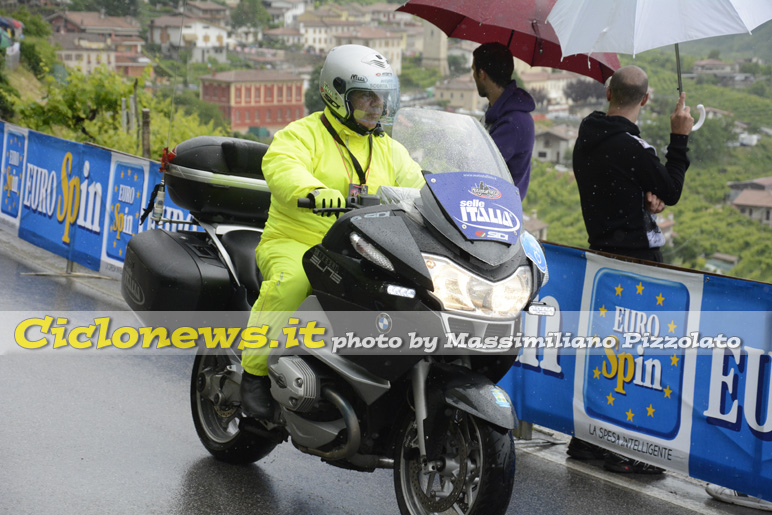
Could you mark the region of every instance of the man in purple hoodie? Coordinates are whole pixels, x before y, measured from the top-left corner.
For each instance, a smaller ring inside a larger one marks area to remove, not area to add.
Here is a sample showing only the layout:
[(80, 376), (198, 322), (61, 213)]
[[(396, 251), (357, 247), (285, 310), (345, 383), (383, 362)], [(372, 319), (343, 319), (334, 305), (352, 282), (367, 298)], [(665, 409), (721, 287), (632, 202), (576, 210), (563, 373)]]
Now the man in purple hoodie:
[(528, 92), (518, 87), (512, 77), (514, 69), (513, 57), (509, 49), (501, 43), (484, 43), (473, 52), (472, 73), (480, 96), (488, 98), (489, 106), (485, 115), (485, 126), (506, 162), (515, 184), (519, 188), (521, 199), (525, 198), (528, 188), (534, 139), (534, 123), (530, 113), (535, 109), (535, 102)]

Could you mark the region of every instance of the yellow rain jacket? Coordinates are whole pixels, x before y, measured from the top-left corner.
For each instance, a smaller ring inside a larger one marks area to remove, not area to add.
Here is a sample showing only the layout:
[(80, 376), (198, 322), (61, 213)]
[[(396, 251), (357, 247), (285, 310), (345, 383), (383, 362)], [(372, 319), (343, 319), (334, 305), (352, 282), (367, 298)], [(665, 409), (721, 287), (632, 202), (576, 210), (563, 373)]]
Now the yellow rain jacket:
[[(316, 215), (311, 210), (297, 208), (297, 200), (318, 188), (329, 188), (338, 190), (344, 197), (348, 196), (349, 183), (361, 184), (347, 150), (336, 143), (321, 121), (321, 113), (317, 112), (290, 124), (276, 134), (263, 160), (262, 168), (266, 180), (271, 190), (271, 205), (263, 239), (289, 238), (311, 245), (319, 243), (336, 218)], [(411, 159), (405, 148), (386, 135), (372, 138), (373, 147), (370, 167), (366, 170), (369, 153), (368, 137), (359, 135), (339, 122), (329, 109), (325, 109), (325, 115), (333, 128), (354, 155), (367, 175), (366, 183), (370, 193), (376, 193), (381, 185), (399, 186), (420, 188), (425, 183), (419, 165)]]
[[(278, 337), (290, 314), (296, 310), (311, 291), (310, 285), (302, 267), (302, 257), (306, 250), (320, 242), (337, 217), (316, 215), (309, 209), (297, 208), (297, 199), (306, 197), (314, 189), (329, 188), (338, 190), (344, 197), (348, 196), (350, 183), (361, 184), (346, 149), (337, 144), (321, 120), (321, 113), (317, 112), (293, 123), (276, 133), (262, 162), (262, 171), (271, 190), (271, 204), (265, 230), (256, 251), (257, 263), (264, 277), (259, 296), (252, 309), (248, 325), (254, 327), (268, 326), (268, 337), (273, 339)], [(324, 116), (359, 162), (365, 174), (369, 193), (376, 193), (381, 185), (421, 188), (425, 183), (420, 167), (409, 155), (406, 149), (387, 135), (372, 138), (372, 158), (368, 138), (358, 134), (342, 125), (327, 108)], [(268, 348), (244, 349), (242, 363), (245, 370), (253, 375), (267, 375)]]

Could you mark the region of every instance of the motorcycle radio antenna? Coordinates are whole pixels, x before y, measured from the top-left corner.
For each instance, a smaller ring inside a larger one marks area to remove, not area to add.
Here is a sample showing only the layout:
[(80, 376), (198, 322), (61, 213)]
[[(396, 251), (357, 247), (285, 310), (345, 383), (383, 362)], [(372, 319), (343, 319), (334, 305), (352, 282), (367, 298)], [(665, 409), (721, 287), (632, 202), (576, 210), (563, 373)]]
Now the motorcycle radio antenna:
[[(177, 68), (175, 67), (172, 76), (170, 105), (168, 131), (167, 136), (167, 144), (163, 151), (163, 155), (161, 161), (161, 178), (160, 182), (155, 188), (152, 194), (153, 200), (153, 208), (151, 218), (155, 224), (159, 224), (163, 221), (163, 217), (165, 196), (165, 171), (168, 166), (169, 152), (169, 148), (171, 140), (174, 116), (177, 84)], [(182, 48), (183, 32), (187, 7), (187, 0), (182, 0), (181, 4), (180, 22), (177, 46), (178, 52)], [(185, 76), (187, 77), (189, 69), (189, 59), (185, 59)]]

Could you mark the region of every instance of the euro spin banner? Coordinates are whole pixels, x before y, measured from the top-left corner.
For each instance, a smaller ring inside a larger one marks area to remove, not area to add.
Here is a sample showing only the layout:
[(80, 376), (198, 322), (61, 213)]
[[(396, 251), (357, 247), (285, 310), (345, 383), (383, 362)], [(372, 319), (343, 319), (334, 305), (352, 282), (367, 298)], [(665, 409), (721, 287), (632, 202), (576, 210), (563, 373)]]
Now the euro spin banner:
[[(102, 148), (64, 140), (8, 124), (0, 124), (3, 132), (3, 152), (0, 182), (3, 186), (0, 196), (0, 223), (20, 238), (92, 270), (116, 274), (120, 273), (127, 243), (131, 236), (150, 227), (150, 218), (140, 225), (141, 214), (155, 185), (160, 181), (159, 163)], [(191, 229), (182, 222), (191, 220), (190, 214), (166, 198), (163, 218), (180, 222), (165, 223), (162, 227), (168, 230)]]
[(570, 348), (545, 345), (522, 349), (515, 366), (500, 383), (508, 391), (520, 418), (576, 437), (627, 456), (772, 501), (772, 285), (622, 261), (579, 250), (548, 244), (544, 245), (551, 281), (540, 291), (540, 300), (556, 308), (555, 317), (524, 316), (522, 333), (569, 344), (575, 336), (613, 337), (616, 344), (607, 348)]

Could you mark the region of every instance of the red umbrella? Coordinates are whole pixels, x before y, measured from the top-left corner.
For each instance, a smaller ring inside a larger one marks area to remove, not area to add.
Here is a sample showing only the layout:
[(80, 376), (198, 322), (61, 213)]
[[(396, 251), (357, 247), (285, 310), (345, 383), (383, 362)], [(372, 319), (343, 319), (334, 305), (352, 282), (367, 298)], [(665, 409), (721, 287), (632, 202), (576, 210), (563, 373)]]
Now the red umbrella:
[(616, 54), (606, 53), (581, 54), (563, 57), (559, 41), (553, 29), (545, 21), (556, 0), (410, 0), (396, 10), (415, 15), (433, 24), (450, 37), (482, 43), (497, 41), (508, 46), (515, 57), (533, 66), (550, 67), (573, 72), (590, 77), (603, 83), (620, 65)]

